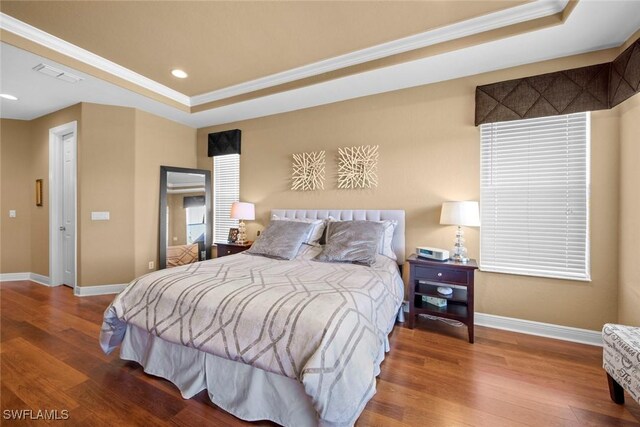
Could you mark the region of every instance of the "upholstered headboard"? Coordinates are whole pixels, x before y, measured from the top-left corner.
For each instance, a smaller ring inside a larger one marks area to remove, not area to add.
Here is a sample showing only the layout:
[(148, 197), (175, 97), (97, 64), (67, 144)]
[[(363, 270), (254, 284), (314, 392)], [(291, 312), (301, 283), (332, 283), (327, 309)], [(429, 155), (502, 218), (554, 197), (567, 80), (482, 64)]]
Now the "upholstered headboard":
[(372, 221), (391, 220), (397, 220), (398, 224), (395, 230), (393, 238), (393, 249), (396, 255), (398, 264), (403, 264), (405, 261), (405, 214), (404, 210), (313, 210), (291, 209), (275, 209), (271, 211), (271, 216), (275, 215), (281, 217), (293, 219), (298, 218), (325, 219), (331, 217), (337, 220), (368, 220)]

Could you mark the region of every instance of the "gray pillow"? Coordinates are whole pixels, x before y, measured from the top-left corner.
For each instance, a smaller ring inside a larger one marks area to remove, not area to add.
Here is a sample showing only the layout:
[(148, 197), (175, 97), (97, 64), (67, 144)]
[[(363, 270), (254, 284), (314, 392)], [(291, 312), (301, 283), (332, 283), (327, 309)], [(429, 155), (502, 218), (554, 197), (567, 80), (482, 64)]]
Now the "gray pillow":
[(253, 244), (251, 248), (244, 253), (246, 253), (280, 259), (293, 259), (297, 254), (299, 249), (303, 242), (308, 236), (313, 224), (300, 222), (288, 221), (272, 221)]
[(272, 221), (278, 220), (281, 221), (289, 221), (309, 223), (313, 225), (310, 231), (309, 236), (302, 242), (313, 246), (319, 246), (322, 237), (326, 226), (326, 221), (323, 219), (297, 218), (292, 219), (290, 218), (280, 217), (276, 215), (272, 215)]
[(327, 242), (322, 252), (314, 258), (317, 260), (327, 262), (346, 262), (367, 265), (372, 265), (375, 261), (378, 244), (384, 228), (382, 223), (369, 221), (361, 221), (350, 221), (330, 222), (327, 226)]

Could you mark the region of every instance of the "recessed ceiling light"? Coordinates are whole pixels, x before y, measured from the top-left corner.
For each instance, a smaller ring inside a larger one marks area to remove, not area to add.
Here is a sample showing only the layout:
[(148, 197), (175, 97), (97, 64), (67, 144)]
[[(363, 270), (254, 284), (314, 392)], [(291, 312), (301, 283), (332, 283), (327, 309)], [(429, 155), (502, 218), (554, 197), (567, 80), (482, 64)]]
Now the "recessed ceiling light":
[(14, 101), (17, 101), (18, 99), (18, 98), (12, 95), (8, 94), (0, 94), (0, 97), (6, 99)]
[(188, 77), (188, 74), (184, 71), (180, 69), (173, 69), (171, 72), (173, 76), (183, 79)]

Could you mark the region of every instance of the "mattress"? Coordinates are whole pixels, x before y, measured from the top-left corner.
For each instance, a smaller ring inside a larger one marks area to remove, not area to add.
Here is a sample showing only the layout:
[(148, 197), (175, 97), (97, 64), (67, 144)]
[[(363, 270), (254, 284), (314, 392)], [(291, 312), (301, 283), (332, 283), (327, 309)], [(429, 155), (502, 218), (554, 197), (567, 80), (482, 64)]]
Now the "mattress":
[(135, 280), (118, 296), (106, 311), (101, 336), (101, 346), (108, 353), (125, 340), (133, 326), (165, 342), (196, 350), (201, 353), (245, 365), (297, 382), (310, 402), (321, 423), (333, 425), (352, 425), (375, 392), (375, 381), (384, 353), (386, 338), (392, 328), (403, 298), (403, 285), (395, 262), (381, 255), (371, 267), (340, 263), (321, 263), (311, 260), (321, 249), (306, 245), (293, 261), (281, 261), (243, 253), (152, 273)]

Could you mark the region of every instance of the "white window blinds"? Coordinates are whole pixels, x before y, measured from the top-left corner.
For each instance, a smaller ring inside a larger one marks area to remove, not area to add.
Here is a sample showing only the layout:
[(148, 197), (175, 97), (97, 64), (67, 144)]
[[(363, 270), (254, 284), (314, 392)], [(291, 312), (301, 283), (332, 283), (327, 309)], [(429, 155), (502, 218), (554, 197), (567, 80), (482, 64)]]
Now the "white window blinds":
[(239, 179), (240, 155), (237, 154), (214, 156), (214, 180), (213, 184), (214, 190), (214, 242), (227, 242), (229, 229), (238, 226), (238, 220), (230, 218), (231, 203), (239, 201)]
[(589, 193), (590, 117), (588, 112), (566, 115), (487, 124), (481, 125), (481, 221), (480, 264), (482, 270), (496, 272), (581, 280), (589, 280), (589, 237), (588, 222)]

